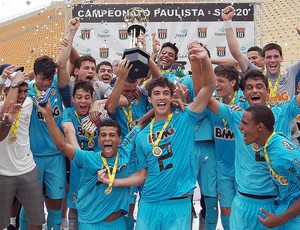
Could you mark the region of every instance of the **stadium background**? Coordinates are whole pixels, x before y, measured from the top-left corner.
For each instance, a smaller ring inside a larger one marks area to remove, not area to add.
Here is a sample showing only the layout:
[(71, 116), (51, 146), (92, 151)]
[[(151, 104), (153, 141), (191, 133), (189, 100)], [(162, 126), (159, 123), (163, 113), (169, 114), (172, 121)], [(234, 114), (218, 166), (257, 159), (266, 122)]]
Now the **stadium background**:
[[(4, 22), (0, 23), (0, 64), (10, 63), (24, 66), (26, 72), (31, 70), (35, 59), (41, 55), (46, 54), (56, 59), (58, 55), (60, 44), (59, 39), (64, 38), (66, 24), (71, 17), (72, 13), (72, 4), (109, 4), (120, 3), (125, 4), (144, 3), (170, 3), (170, 1), (159, 1), (155, 0), (149, 1), (145, 0), (141, 1), (133, 0), (127, 1), (121, 0), (117, 1), (113, 0), (109, 1), (101, 0), (66, 0), (64, 1), (52, 1), (51, 4), (39, 9)], [(270, 42), (278, 43), (283, 49), (284, 67), (293, 63), (299, 59), (300, 37), (295, 28), (300, 27), (300, 15), (298, 9), (300, 9), (300, 0), (272, 0), (250, 1), (239, 0), (235, 2), (229, 1), (198, 1), (174, 0), (173, 3), (216, 3), (244, 3), (255, 4), (255, 29), (256, 33), (255, 40), (256, 45), (262, 46)]]

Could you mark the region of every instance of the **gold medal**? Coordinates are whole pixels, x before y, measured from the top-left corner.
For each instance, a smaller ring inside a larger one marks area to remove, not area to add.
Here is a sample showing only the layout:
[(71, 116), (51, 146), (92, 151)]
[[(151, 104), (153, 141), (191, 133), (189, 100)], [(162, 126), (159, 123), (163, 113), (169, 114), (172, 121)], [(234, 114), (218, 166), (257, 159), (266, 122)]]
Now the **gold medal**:
[(268, 104), (272, 107), (276, 105), (277, 101), (278, 100), (274, 97), (271, 97), (268, 102)]
[(88, 146), (89, 148), (93, 148), (95, 144), (94, 140), (92, 139), (91, 138), (88, 142)]
[(8, 139), (10, 143), (14, 143), (15, 142), (17, 138), (15, 134), (14, 136), (13, 134), (8, 138), (10, 139)]
[(259, 152), (261, 149), (263, 147), (255, 143), (253, 143), (252, 146), (252, 150), (256, 152)]
[(152, 151), (153, 155), (157, 157), (162, 155), (162, 149), (160, 147), (156, 146), (157, 147), (154, 147)]
[(131, 131), (135, 126), (135, 122), (130, 122), (129, 124), (128, 122), (128, 126), (130, 130)]
[(107, 195), (111, 193), (112, 191), (112, 186), (108, 186), (105, 190), (104, 193)]

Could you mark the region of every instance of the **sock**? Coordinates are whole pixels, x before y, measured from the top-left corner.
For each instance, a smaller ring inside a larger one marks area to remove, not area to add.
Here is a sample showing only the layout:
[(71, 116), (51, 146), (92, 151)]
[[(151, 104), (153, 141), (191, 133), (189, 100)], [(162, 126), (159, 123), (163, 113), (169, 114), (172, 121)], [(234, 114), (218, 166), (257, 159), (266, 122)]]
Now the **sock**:
[(48, 229), (55, 230), (60, 230), (60, 228), (62, 220), (62, 210), (56, 210), (48, 209), (47, 227)]
[(24, 207), (22, 207), (20, 212), (19, 219), (20, 230), (28, 230), (28, 221), (26, 217)]
[(221, 215), (221, 219), (223, 227), (224, 230), (229, 230), (229, 222), (230, 216), (227, 216)]
[(16, 217), (11, 217), (10, 220), (10, 225), (14, 225), (12, 226), (16, 227)]
[(133, 215), (129, 216), (126, 216), (124, 217), (126, 226), (126, 230), (133, 230), (134, 228), (134, 219)]
[(206, 226), (206, 230), (215, 230), (216, 228), (217, 223), (218, 219), (218, 201), (217, 197), (204, 197), (206, 209), (206, 215), (205, 220)]

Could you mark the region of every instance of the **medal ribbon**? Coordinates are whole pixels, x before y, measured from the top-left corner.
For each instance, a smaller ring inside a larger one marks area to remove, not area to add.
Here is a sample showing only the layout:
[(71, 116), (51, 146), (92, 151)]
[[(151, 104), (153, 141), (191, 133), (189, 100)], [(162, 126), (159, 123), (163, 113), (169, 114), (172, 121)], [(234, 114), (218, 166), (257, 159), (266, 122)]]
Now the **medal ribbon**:
[(128, 122), (131, 123), (133, 121), (133, 117), (132, 112), (131, 103), (128, 107), (128, 113), (124, 107), (122, 107), (122, 110), (124, 113)]
[[(276, 173), (271, 166), (268, 154), (266, 148), (267, 150), (268, 143), (272, 137), (277, 133), (275, 132), (273, 132), (269, 138), (267, 140), (264, 147), (264, 156), (266, 161), (268, 165), (268, 167), (272, 174), (278, 181), (281, 185), (286, 185), (284, 186), (288, 185), (287, 179), (284, 177)], [(287, 182), (284, 182), (285, 181)]]
[(160, 132), (159, 133), (159, 134), (155, 142), (153, 140), (153, 136), (152, 138), (153, 132), (153, 125), (155, 121), (155, 118), (152, 119), (150, 125), (150, 134), (151, 144), (155, 147), (157, 147), (162, 137), (163, 133), (168, 125), (170, 121), (172, 118), (173, 114), (171, 114), (173, 113), (169, 114)]
[(108, 187), (112, 188), (113, 181), (114, 181), (117, 169), (118, 161), (118, 154), (117, 152), (116, 158), (114, 164), (112, 174), (106, 160), (107, 159), (101, 156), (102, 161), (104, 165), (107, 170), (108, 175), (110, 183), (109, 183)]
[(34, 84), (34, 88), (39, 99), (41, 96), (41, 94), (39, 90), (37, 89), (36, 84)]
[(278, 76), (276, 81), (274, 87), (272, 87), (272, 83), (269, 77), (268, 79), (268, 83), (270, 91), (271, 98), (272, 97), (276, 97), (277, 89), (278, 91), (279, 80), (281, 76), (281, 72)]
[[(233, 106), (237, 95), (237, 91), (235, 91), (234, 96), (230, 102), (229, 106), (231, 106), (229, 107)], [(223, 124), (226, 128), (227, 124), (227, 121), (224, 119), (222, 119)], [(222, 97), (220, 100), (221, 104), (223, 100), (222, 101)]]
[(11, 127), (11, 134), (12, 132), (11, 136), (16, 136), (18, 129), (19, 121), (21, 113), (21, 108), (18, 112), (17, 116), (15, 121)]

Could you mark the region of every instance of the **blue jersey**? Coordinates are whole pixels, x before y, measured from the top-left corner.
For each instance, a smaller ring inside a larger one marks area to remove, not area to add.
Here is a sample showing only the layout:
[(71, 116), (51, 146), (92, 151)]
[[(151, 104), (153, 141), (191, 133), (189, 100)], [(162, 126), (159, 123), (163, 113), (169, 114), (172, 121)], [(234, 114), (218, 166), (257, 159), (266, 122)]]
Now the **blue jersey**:
[[(97, 187), (98, 177), (97, 172), (104, 167), (100, 154), (102, 152), (94, 152), (76, 149), (76, 153), (73, 159), (75, 165), (81, 169), (81, 174), (82, 176), (80, 184), (76, 206), (78, 213), (78, 220), (82, 223), (96, 223), (102, 221), (112, 213), (122, 209), (124, 213), (127, 213), (129, 206), (128, 199), (129, 197), (130, 187), (113, 187), (112, 192), (106, 196), (104, 192), (108, 185), (106, 184), (101, 184)], [(136, 136), (140, 129), (137, 125), (125, 138), (118, 148), (118, 162), (116, 178), (124, 178), (130, 176), (130, 170), (129, 163), (131, 151), (134, 149), (134, 143)], [(114, 165), (115, 157), (110, 158), (106, 158), (108, 164), (111, 169)]]
[[(194, 135), (194, 127), (201, 114), (193, 112), (186, 107), (185, 112), (181, 112), (174, 114), (170, 122), (166, 128), (158, 145), (162, 150), (162, 155), (157, 157), (152, 154), (153, 147), (150, 136), (150, 125), (146, 126), (137, 136), (136, 141), (136, 150), (138, 161), (138, 170), (146, 168), (148, 169), (148, 174), (143, 187), (141, 190), (141, 196), (145, 202), (154, 202), (166, 200), (176, 197), (179, 197), (189, 192), (194, 189), (196, 180), (195, 173), (194, 150), (194, 144), (195, 140)], [(161, 120), (153, 123), (153, 141), (156, 140), (166, 120)]]
[(274, 182), (279, 191), (279, 195), (277, 199), (279, 204), (287, 204), (287, 207), (291, 206), (300, 196), (300, 150), (291, 140), (284, 136), (280, 134), (276, 133), (269, 141), (266, 149), (270, 162), (271, 167), (277, 174), (286, 178), (288, 183), (287, 185), (283, 185), (271, 174)]
[[(215, 115), (216, 114), (211, 113), (211, 120), (214, 132), (214, 137), (215, 145), (217, 160), (217, 171), (221, 173), (232, 174), (234, 174), (234, 159), (235, 145), (235, 141), (232, 127), (229, 127), (229, 124), (224, 120)], [(240, 106), (240, 98), (243, 97), (243, 93), (240, 89), (237, 93), (235, 100), (233, 104), (239, 106)]]
[[(147, 96), (143, 95), (138, 99), (134, 99), (131, 103), (132, 115), (133, 117), (132, 122), (129, 122), (126, 117), (125, 113), (123, 112), (122, 108), (117, 108), (115, 112), (111, 117), (113, 119), (119, 123), (121, 127), (122, 135), (122, 137), (124, 137), (130, 132), (132, 128), (131, 124), (135, 125), (137, 124), (139, 119), (147, 112), (148, 100)], [(128, 112), (128, 106), (124, 106), (123, 108)]]
[[(228, 123), (233, 129), (234, 135), (236, 141), (235, 156), (235, 176), (239, 191), (244, 193), (258, 195), (277, 195), (277, 192), (273, 183), (269, 175), (269, 171), (266, 163), (262, 155), (262, 151), (258, 152), (253, 150), (251, 145), (246, 145), (243, 139), (243, 135), (238, 128), (242, 117), (243, 111), (234, 111), (224, 104), (220, 104), (219, 111), (219, 117), (225, 119)], [(272, 110), (274, 114), (275, 118), (275, 130), (281, 132), (287, 132), (290, 123), (298, 113), (299, 108), (295, 106), (295, 98), (287, 103), (283, 105), (285, 107), (273, 107)], [(286, 133), (290, 136), (290, 132)]]
[[(42, 114), (39, 110), (36, 104), (34, 102), (33, 108), (29, 132), (30, 132), (30, 144), (32, 152), (34, 156), (45, 156), (50, 155), (61, 154), (53, 142), (47, 127), (46, 123)], [(57, 76), (55, 76), (53, 82), (50, 87), (51, 91), (50, 102), (54, 119), (59, 128), (60, 127), (62, 116), (62, 101), (59, 93)], [(38, 94), (34, 87), (35, 85), (35, 81), (32, 81), (29, 86), (28, 96), (33, 99), (34, 98), (38, 99)]]
[[(98, 133), (97, 129), (93, 134), (90, 134), (83, 130), (80, 122), (82, 118), (86, 117), (84, 116), (76, 116), (74, 107), (70, 108), (64, 109), (63, 113), (63, 117), (62, 124), (66, 122), (72, 122), (76, 133), (77, 142), (82, 150), (94, 151), (98, 152), (100, 151), (100, 147), (98, 141)], [(80, 182), (81, 178), (81, 170), (75, 165), (74, 161), (71, 161), (70, 173), (70, 177), (68, 197), (67, 204), (69, 208), (76, 208), (75, 204), (76, 204), (77, 195)], [(94, 146), (89, 148), (88, 143), (90, 139), (94, 142)]]
[(195, 95), (193, 83), (192, 76), (190, 75), (185, 75), (185, 76), (181, 78), (178, 82), (182, 84), (187, 86), (189, 91), (189, 94), (191, 102), (194, 100)]

